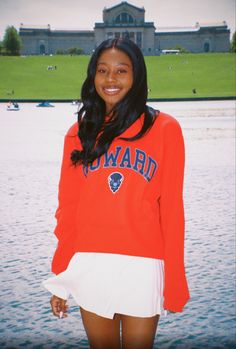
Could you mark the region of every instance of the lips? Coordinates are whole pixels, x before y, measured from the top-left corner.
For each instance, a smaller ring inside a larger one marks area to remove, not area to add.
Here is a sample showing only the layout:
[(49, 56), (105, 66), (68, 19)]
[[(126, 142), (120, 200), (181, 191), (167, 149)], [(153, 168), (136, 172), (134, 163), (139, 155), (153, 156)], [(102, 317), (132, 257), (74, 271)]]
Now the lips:
[(106, 93), (108, 95), (114, 95), (120, 92), (121, 90), (120, 88), (116, 87), (104, 87), (103, 89), (104, 93)]

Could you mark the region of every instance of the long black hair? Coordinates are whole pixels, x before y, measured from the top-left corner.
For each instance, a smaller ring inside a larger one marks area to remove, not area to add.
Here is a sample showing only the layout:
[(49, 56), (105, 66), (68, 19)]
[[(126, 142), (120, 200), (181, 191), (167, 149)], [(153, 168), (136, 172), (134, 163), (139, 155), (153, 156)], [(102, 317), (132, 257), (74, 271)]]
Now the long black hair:
[[(74, 150), (71, 154), (71, 160), (74, 165), (81, 164), (85, 166), (92, 164), (94, 160), (104, 154), (108, 149), (114, 139), (119, 136), (128, 128), (144, 113), (144, 119), (143, 124), (140, 130), (135, 136), (128, 138), (121, 137), (119, 138), (128, 141), (133, 141), (140, 138), (150, 129), (154, 122), (157, 115), (156, 111), (146, 105), (148, 89), (147, 88), (147, 78), (146, 67), (142, 53), (138, 46), (130, 40), (126, 39), (110, 39), (106, 40), (99, 45), (91, 57), (87, 70), (87, 77), (83, 84), (81, 93), (82, 107), (78, 113), (78, 124), (79, 128), (78, 135), (82, 146), (82, 150)], [(112, 108), (110, 121), (105, 121), (106, 111), (105, 103), (96, 91), (94, 83), (98, 60), (102, 53), (106, 50), (111, 48), (115, 48), (124, 52), (130, 59), (132, 63), (133, 73), (133, 83), (131, 88), (123, 98)]]

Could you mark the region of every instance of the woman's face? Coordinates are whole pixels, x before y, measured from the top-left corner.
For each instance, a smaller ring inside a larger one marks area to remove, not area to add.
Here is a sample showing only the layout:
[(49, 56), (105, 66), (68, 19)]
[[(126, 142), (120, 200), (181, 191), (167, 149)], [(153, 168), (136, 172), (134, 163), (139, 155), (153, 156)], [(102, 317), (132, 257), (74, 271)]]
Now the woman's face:
[(107, 115), (110, 112), (114, 105), (118, 103), (127, 93), (131, 89), (133, 82), (133, 70), (132, 63), (129, 57), (122, 51), (115, 48), (111, 48), (104, 51), (101, 55), (98, 60), (96, 71), (95, 80), (95, 87), (98, 94), (104, 101), (106, 105), (106, 111)]

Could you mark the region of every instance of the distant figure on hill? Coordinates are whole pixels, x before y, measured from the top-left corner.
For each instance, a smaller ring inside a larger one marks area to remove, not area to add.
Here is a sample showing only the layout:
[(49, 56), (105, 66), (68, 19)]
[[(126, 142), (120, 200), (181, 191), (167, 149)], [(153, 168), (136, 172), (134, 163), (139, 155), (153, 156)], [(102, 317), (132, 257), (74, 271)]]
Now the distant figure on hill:
[(196, 94), (197, 92), (196, 88), (193, 88), (192, 90), (193, 94)]
[(57, 66), (56, 65), (54, 66), (51, 65), (47, 67), (47, 70), (57, 70)]
[(14, 89), (10, 91), (8, 91), (5, 93), (8, 95), (14, 95)]

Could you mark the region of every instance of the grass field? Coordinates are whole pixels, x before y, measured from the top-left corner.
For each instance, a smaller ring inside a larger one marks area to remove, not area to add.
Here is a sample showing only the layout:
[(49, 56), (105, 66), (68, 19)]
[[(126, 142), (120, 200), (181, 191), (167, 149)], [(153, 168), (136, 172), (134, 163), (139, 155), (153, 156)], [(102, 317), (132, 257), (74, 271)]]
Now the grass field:
[[(145, 57), (148, 73), (149, 98), (178, 98), (201, 97), (213, 97), (236, 96), (236, 55), (228, 53), (213, 53), (211, 54), (188, 54)], [(0, 56), (0, 99), (76, 99), (80, 98), (80, 91), (82, 83), (85, 79), (87, 66), (89, 60), (89, 56), (38, 56), (16, 57), (8, 57)], [(50, 71), (46, 68), (50, 65), (57, 65), (57, 70)], [(193, 95), (193, 89), (197, 92)]]

